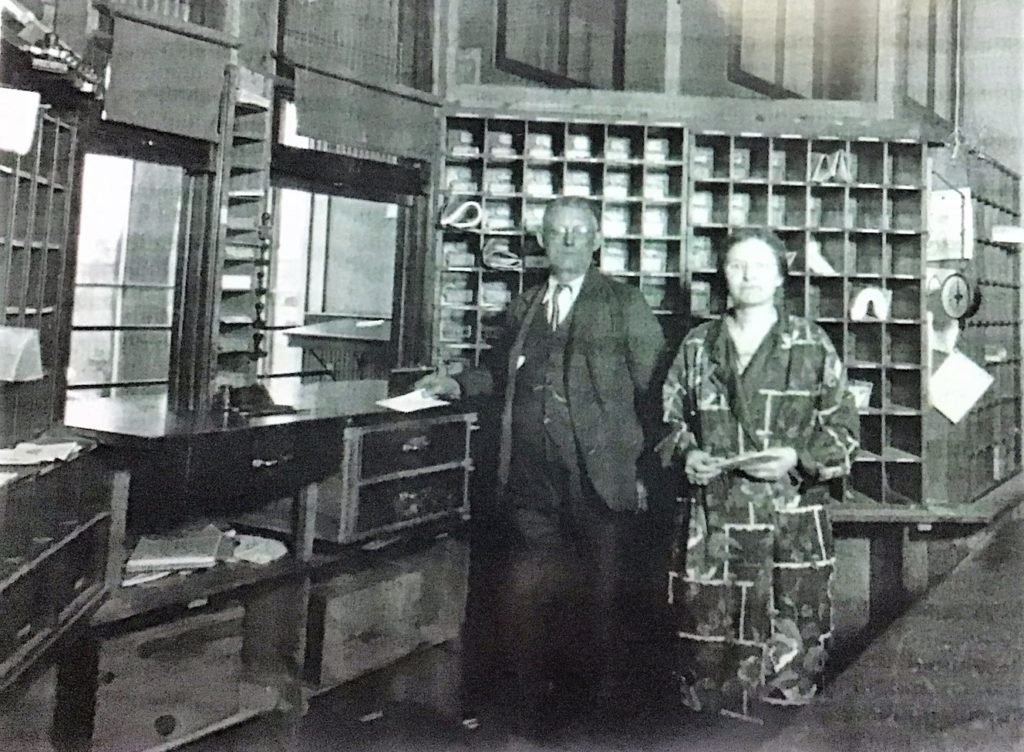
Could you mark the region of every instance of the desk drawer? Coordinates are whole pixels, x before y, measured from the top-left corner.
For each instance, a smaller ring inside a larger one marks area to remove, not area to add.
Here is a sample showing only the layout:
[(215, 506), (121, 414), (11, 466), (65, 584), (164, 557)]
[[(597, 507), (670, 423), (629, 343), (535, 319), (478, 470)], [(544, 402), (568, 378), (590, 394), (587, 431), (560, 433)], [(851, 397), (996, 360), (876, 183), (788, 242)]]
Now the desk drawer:
[(364, 480), (394, 472), (465, 461), (467, 450), (466, 420), (459, 418), (451, 421), (411, 425), (384, 430), (369, 431), (362, 435), (360, 475)]
[(276, 426), (207, 437), (195, 441), (189, 450), (188, 468), (186, 477), (189, 498), (209, 502), (255, 499), (262, 503), (267, 499), (292, 493), (298, 485), (325, 477), (339, 465), (341, 454), (341, 437), (335, 431), (327, 431), (314, 435), (297, 431), (290, 426)]
[(359, 489), (358, 501), (352, 533), (355, 538), (362, 538), (374, 532), (405, 527), (462, 510), (466, 504), (465, 484), (467, 471), (461, 467), (446, 471), (403, 478), (364, 486)]
[(60, 621), (70, 619), (81, 606), (81, 601), (103, 584), (110, 520), (108, 515), (98, 517), (77, 531), (54, 552), (50, 592)]
[(51, 631), (53, 622), (49, 602), (49, 578), (51, 559), (46, 558), (27, 571), (22, 568), (19, 575), (0, 582), (0, 674), (5, 673), (3, 665), (9, 661), (16, 662)]

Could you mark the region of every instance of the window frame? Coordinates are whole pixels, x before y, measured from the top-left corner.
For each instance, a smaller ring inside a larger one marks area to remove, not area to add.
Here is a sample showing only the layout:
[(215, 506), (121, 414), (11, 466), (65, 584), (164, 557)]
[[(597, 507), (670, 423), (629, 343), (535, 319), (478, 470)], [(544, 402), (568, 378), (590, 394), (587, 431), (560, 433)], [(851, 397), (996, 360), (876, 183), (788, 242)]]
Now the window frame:
[[(73, 331), (170, 331), (170, 339), (167, 375), (161, 379), (123, 380), (84, 383), (72, 385), (64, 383), (65, 399), (75, 392), (167, 385), (168, 403), (175, 397), (171, 393), (180, 379), (179, 369), (185, 360), (182, 350), (186, 345), (183, 333), (183, 323), (188, 314), (184, 291), (187, 260), (192, 248), (196, 223), (206, 220), (195, 211), (212, 190), (212, 145), (201, 141), (108, 121), (92, 122), (80, 144), (78, 171), (78, 197), (75, 208), (75, 234), (70, 241), (75, 250), (75, 265), (70, 271), (69, 289), (72, 299), (78, 286), (129, 289), (164, 289), (172, 293), (172, 307), (169, 325), (73, 325), (74, 310), (70, 311), (68, 319), (68, 343), (65, 368), (70, 364), (70, 341)], [(171, 284), (150, 285), (144, 284), (117, 285), (85, 283), (81, 285), (77, 282), (77, 252), (85, 158), (91, 154), (115, 157), (179, 168), (183, 170), (177, 237), (174, 280)]]
[[(551, 70), (509, 57), (509, 3), (516, 0), (497, 0), (495, 34), (495, 67), (499, 70), (554, 87), (565, 88), (599, 88), (594, 83), (573, 78), (568, 75), (570, 54), (570, 24), (572, 0), (560, 0), (557, 50), (558, 54), (558, 70)], [(625, 86), (625, 65), (627, 0), (613, 0), (613, 49), (611, 67), (612, 90), (623, 90)]]

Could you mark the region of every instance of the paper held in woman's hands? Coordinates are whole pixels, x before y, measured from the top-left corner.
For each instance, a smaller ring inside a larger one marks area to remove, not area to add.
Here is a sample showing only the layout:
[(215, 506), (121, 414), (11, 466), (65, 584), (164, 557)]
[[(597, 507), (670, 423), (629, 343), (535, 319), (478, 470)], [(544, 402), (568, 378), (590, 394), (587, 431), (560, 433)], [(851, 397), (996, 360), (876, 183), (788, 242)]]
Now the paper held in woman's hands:
[(737, 469), (758, 465), (777, 458), (778, 456), (774, 450), (768, 450), (747, 452), (729, 457), (720, 459), (717, 464), (718, 470)]

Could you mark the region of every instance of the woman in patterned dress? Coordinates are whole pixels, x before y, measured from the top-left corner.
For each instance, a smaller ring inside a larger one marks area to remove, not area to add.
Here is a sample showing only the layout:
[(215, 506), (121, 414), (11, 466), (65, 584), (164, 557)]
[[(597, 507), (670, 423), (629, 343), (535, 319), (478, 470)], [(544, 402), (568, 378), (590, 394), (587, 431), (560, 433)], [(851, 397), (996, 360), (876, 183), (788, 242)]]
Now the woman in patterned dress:
[(858, 413), (846, 384), (845, 369), (827, 334), (816, 323), (781, 312), (776, 302), (787, 274), (785, 247), (772, 232), (756, 230), (732, 236), (719, 262), (719, 272), (728, 290), (732, 307), (722, 318), (696, 326), (683, 340), (663, 388), (664, 415), (672, 430), (664, 445), (682, 462), (691, 491), (689, 530), (680, 530), (668, 583), (681, 647), (679, 675), (683, 704), (695, 710), (757, 719), (759, 702), (781, 705), (805, 705), (819, 689), (832, 627), (830, 584), (834, 561), (830, 523), (827, 512), (828, 482), (849, 473), (859, 436)]

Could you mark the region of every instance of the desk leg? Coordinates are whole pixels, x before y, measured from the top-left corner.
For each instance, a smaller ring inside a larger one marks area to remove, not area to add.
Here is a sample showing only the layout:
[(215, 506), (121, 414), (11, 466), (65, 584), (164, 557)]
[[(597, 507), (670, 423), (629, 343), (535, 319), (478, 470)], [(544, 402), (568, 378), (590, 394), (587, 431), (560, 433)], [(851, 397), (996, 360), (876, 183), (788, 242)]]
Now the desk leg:
[(294, 555), (302, 561), (309, 562), (312, 558), (318, 502), (319, 484), (311, 483), (301, 489), (297, 495), (296, 502), (293, 508), (292, 533), (295, 548)]
[[(257, 673), (273, 681), (280, 691), (278, 706), (280, 727), (275, 734), (276, 738), (296, 739), (295, 732), (308, 707), (302, 679), (305, 659), (307, 617), (309, 606), (310, 584), (308, 572), (301, 572), (292, 587), (274, 587), (267, 592), (249, 599), (246, 605), (244, 658), (246, 665), (258, 667)], [(318, 485), (313, 483), (298, 491), (293, 507), (292, 534), (293, 555), (299, 561), (308, 562), (312, 559), (318, 491)]]
[(107, 561), (105, 580), (108, 587), (115, 588), (119, 586), (122, 579), (122, 571), (127, 555), (125, 547), (126, 525), (130, 484), (130, 474), (126, 471), (116, 471), (112, 480), (110, 497), (111, 517), (111, 526), (108, 542)]
[(51, 742), (58, 752), (86, 752), (91, 749), (98, 681), (100, 642), (86, 633), (60, 652), (57, 664), (57, 674)]

